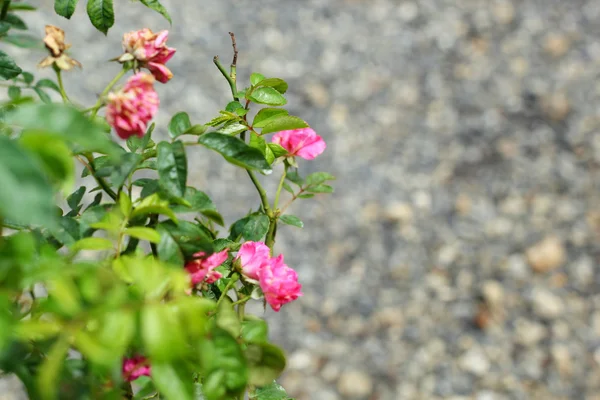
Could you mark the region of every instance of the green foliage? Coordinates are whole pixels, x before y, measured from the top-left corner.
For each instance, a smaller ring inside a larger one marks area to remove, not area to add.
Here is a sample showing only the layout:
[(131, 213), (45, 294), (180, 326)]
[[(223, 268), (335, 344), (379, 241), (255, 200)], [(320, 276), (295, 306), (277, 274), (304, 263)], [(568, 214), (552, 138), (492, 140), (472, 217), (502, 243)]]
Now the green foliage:
[[(187, 112), (176, 113), (161, 131), (168, 134), (169, 141), (152, 141), (153, 123), (142, 137), (135, 135), (117, 144), (102, 109), (115, 81), (108, 86), (95, 105), (84, 107), (66, 95), (63, 81), (73, 76), (56, 68), (57, 79), (39, 78), (17, 66), (7, 53), (0, 51), (0, 78), (6, 82), (6, 102), (0, 105), (0, 328), (0, 371), (17, 374), (32, 399), (54, 400), (63, 398), (232, 400), (248, 393), (252, 400), (291, 400), (282, 387), (275, 383), (287, 364), (282, 349), (269, 342), (267, 322), (245, 313), (245, 302), (265, 299), (260, 285), (243, 275), (235, 254), (245, 241), (263, 241), (273, 248), (278, 222), (303, 228), (301, 219), (284, 211), (293, 200), (332, 192), (331, 175), (320, 171), (301, 178), (292, 159), (286, 159), (288, 151), (264, 136), (278, 131), (308, 127), (308, 123), (284, 110), (288, 85), (283, 79), (252, 73), (249, 87), (238, 91), (234, 73), (225, 76), (235, 97), (207, 124), (192, 124)], [(232, 224), (227, 233), (217, 231), (227, 224), (209, 195), (211, 189), (188, 186), (187, 146), (199, 145), (220, 153), (226, 162), (246, 170), (257, 190), (261, 203)], [(25, 2), (6, 2), (0, 22), (0, 40), (24, 48), (42, 48), (42, 38), (27, 33), (28, 28), (20, 13), (37, 9)], [(92, 24), (105, 35), (115, 22), (114, 0), (86, 0), (87, 13)], [(135, 382), (140, 391), (130, 394), (131, 385), (122, 373), (123, 361), (139, 355), (148, 358), (152, 376), (142, 376)], [(273, 203), (255, 175), (255, 170), (265, 175), (285, 169)], [(54, 0), (54, 12), (67, 19), (73, 18), (79, 0)], [(170, 21), (169, 12), (158, 0), (138, 0)], [(80, 164), (83, 186), (75, 187), (76, 164)], [(283, 208), (277, 203), (284, 189), (291, 197)], [(265, 105), (250, 122), (249, 113), (257, 104)], [(199, 283), (189, 277), (207, 273)], [(222, 256), (219, 266), (210, 263)], [(75, 351), (81, 358), (69, 357)]]

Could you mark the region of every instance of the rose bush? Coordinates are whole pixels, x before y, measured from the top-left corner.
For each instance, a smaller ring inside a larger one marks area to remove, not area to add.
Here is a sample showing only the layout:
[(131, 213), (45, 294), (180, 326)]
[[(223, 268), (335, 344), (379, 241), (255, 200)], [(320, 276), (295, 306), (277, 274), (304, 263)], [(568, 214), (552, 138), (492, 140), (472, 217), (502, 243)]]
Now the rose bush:
[[(72, 68), (81, 64), (70, 56), (79, 52), (65, 43), (65, 31), (48, 24), (45, 38), (28, 36), (31, 43), (43, 43), (50, 54), (38, 66), (53, 68), (57, 80), (39, 79), (21, 68), (4, 51), (0, 51), (0, 78), (5, 81), (8, 96), (0, 106), (0, 336), (0, 371), (17, 374), (32, 399), (134, 398), (205, 399), (211, 400), (242, 399), (282, 400), (291, 398), (275, 381), (286, 366), (283, 351), (269, 341), (267, 322), (246, 312), (246, 304), (252, 300), (279, 312), (302, 295), (301, 277), (274, 250), (279, 223), (303, 228), (301, 219), (285, 212), (294, 201), (334, 191), (327, 183), (335, 178), (324, 171), (301, 176), (296, 158), (312, 160), (326, 149), (325, 141), (303, 120), (285, 111), (287, 82), (253, 73), (243, 89), (237, 88), (237, 46), (231, 33), (234, 55), (228, 70), (216, 56), (213, 61), (230, 88), (232, 99), (210, 122), (193, 124), (185, 110), (174, 114), (166, 128), (151, 123), (160, 106), (154, 80), (167, 85), (173, 74), (165, 65), (177, 52), (167, 45), (168, 31), (153, 32), (148, 27), (124, 34), (115, 76), (92, 106), (82, 106), (68, 96), (63, 83)], [(188, 185), (186, 148), (199, 145), (221, 154), (225, 162), (245, 170), (261, 204), (231, 224), (224, 235), (220, 230), (226, 224), (213, 201), (201, 189)], [(17, 39), (13, 31), (28, 29), (19, 14), (36, 8), (19, 1), (4, 0), (0, 2), (0, 40), (7, 44), (24, 45), (23, 33)], [(88, 0), (87, 11), (92, 24), (105, 34), (115, 21), (112, 1)], [(73, 15), (77, 0), (55, 0), (55, 11), (68, 19)], [(157, 0), (140, 2), (171, 20), (167, 11)], [(268, 194), (261, 181), (278, 177), (277, 191)], [(75, 188), (75, 161), (82, 166), (82, 186)]]

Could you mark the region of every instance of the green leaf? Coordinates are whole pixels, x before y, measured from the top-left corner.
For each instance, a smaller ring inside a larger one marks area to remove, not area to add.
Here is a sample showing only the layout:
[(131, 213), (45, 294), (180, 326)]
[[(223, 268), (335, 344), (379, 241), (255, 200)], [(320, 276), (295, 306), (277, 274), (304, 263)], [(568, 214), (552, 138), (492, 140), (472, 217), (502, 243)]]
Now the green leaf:
[(8, 23), (3, 21), (0, 21), (0, 35), (4, 35), (12, 28), (11, 24)]
[(241, 132), (248, 130), (247, 126), (238, 122), (232, 122), (234, 123), (229, 123), (225, 125), (216, 131), (216, 132), (229, 135), (234, 135)]
[(306, 186), (318, 185), (323, 183), (327, 181), (334, 180), (336, 179), (335, 176), (325, 172), (316, 172), (310, 174), (306, 177), (304, 181)]
[(173, 139), (183, 134), (192, 127), (189, 116), (186, 112), (179, 112), (172, 117), (169, 124), (168, 129), (169, 134)]
[(33, 11), (37, 10), (37, 8), (31, 5), (24, 3), (18, 3), (12, 2), (9, 7), (9, 11)]
[(69, 341), (65, 336), (56, 341), (47, 354), (45, 359), (39, 368), (37, 376), (37, 383), (43, 400), (53, 400), (58, 398), (58, 393), (59, 385), (57, 385), (69, 347)]
[(227, 135), (214, 132), (204, 134), (200, 137), (198, 142), (208, 148), (218, 152), (228, 161), (233, 164), (248, 169), (255, 169), (267, 172), (272, 171), (269, 165), (260, 151), (251, 147), (238, 138)]
[(8, 89), (8, 95), (11, 100), (13, 100), (18, 99), (21, 95), (21, 91), (20, 87), (16, 86), (10, 86)]
[(249, 394), (249, 400), (294, 400), (290, 398), (284, 388), (280, 385), (274, 381), (267, 385), (257, 389)]
[(284, 189), (288, 192), (292, 194), (294, 194), (295, 193), (292, 187), (288, 184), (284, 182), (282, 185), (283, 189)]
[(288, 225), (294, 226), (299, 228), (303, 228), (304, 226), (303, 222), (296, 216), (287, 214), (289, 215), (283, 215), (278, 218), (284, 223)]
[(281, 93), (275, 89), (271, 87), (260, 87), (253, 90), (250, 94), (246, 96), (247, 99), (259, 104), (262, 104), (274, 106), (282, 106), (287, 104), (287, 100), (283, 97)]
[(314, 197), (316, 195), (312, 194), (308, 193), (309, 194), (302, 194), (298, 195), (298, 198), (306, 199)]
[(8, 116), (8, 120), (13, 124), (22, 126), (24, 129), (35, 130), (62, 137), (72, 143), (77, 145), (81, 150), (95, 152), (117, 156), (122, 154), (123, 150), (117, 145), (105, 134), (100, 125), (93, 122), (87, 118), (78, 110), (70, 106), (59, 104), (37, 104), (20, 107), (13, 113)]
[(43, 133), (32, 131), (23, 132), (19, 143), (37, 157), (51, 181), (62, 186), (67, 192), (71, 190), (75, 180), (75, 168), (73, 158), (70, 150), (63, 140), (51, 137)]
[(159, 362), (174, 360), (184, 355), (188, 351), (183, 331), (183, 327), (178, 319), (171, 306), (167, 304), (159, 304), (157, 305), (147, 306), (141, 311), (142, 335), (145, 348), (148, 352), (149, 357), (154, 361)]
[(54, 9), (57, 14), (66, 18), (70, 19), (74, 12), (77, 4), (78, 0), (54, 0)]
[(305, 121), (297, 117), (288, 115), (280, 115), (280, 117), (274, 119), (264, 126), (260, 134), (265, 134), (282, 131), (289, 130), (305, 128), (309, 126)]
[(159, 232), (161, 239), (157, 247), (158, 257), (160, 260), (177, 266), (183, 266), (184, 262), (183, 254), (179, 246), (167, 228), (162, 225), (157, 225), (157, 232)]
[(168, 231), (178, 245), (185, 256), (190, 257), (195, 253), (202, 251), (208, 254), (213, 252), (212, 239), (206, 232), (197, 225), (188, 221), (181, 221), (176, 225), (169, 221), (158, 224)]
[(276, 108), (262, 108), (256, 115), (253, 120), (252, 126), (255, 128), (262, 128), (270, 123), (283, 116), (288, 116), (288, 111), (284, 109)]
[(129, 219), (132, 209), (132, 203), (131, 199), (127, 193), (126, 191), (121, 191), (119, 195), (118, 202), (119, 208), (125, 219)]
[(252, 73), (250, 77), (250, 79), (251, 85), (255, 86), (256, 85), (261, 81), (265, 79), (265, 76), (259, 73)]
[(286, 179), (295, 184), (301, 187), (304, 183), (304, 179), (298, 174), (297, 170), (289, 170), (286, 175)]
[(161, 235), (155, 230), (151, 228), (143, 227), (133, 227), (131, 228), (127, 228), (124, 232), (125, 234), (139, 239), (148, 241), (154, 243), (159, 243), (161, 240)]
[(223, 226), (224, 222), (222, 217), (218, 212), (212, 200), (203, 192), (191, 187), (187, 187), (184, 198), (191, 206), (178, 205), (173, 207), (173, 212), (198, 212), (220, 225)]
[(82, 250), (108, 250), (114, 247), (113, 243), (109, 240), (104, 238), (94, 237), (90, 237), (79, 240), (70, 246), (72, 251), (76, 252)]
[(21, 74), (21, 75), (23, 79), (26, 84), (30, 84), (34, 79), (34, 75), (28, 72), (23, 71)]
[(268, 325), (264, 320), (256, 318), (258, 319), (248, 319), (244, 321), (242, 325), (241, 336), (243, 340), (247, 343), (263, 343), (268, 341)]
[(288, 154), (288, 151), (280, 145), (276, 143), (268, 143), (267, 145), (273, 154), (275, 158), (277, 158), (285, 156)]
[(0, 50), (0, 77), (6, 80), (14, 78), (19, 75), (22, 71), (7, 54)]
[(10, 34), (3, 37), (3, 41), (14, 45), (18, 47), (25, 48), (33, 49), (37, 48), (42, 49), (42, 41), (38, 37), (25, 34)]
[(238, 101), (232, 101), (228, 103), (225, 109), (226, 111), (231, 112), (236, 112), (236, 110), (243, 110), (244, 108), (244, 106)]
[(274, 380), (278, 378), (285, 368), (286, 364), (285, 356), (282, 350), (278, 347), (269, 343), (254, 343), (248, 345), (245, 352), (249, 367), (249, 384), (256, 386), (263, 386), (269, 384)]
[(159, 180), (160, 185), (170, 194), (177, 197), (183, 197), (185, 193), (187, 176), (187, 162), (183, 142), (177, 141), (171, 144), (167, 142), (160, 142), (157, 147), (158, 152), (157, 161)]
[(111, 182), (115, 188), (120, 188), (134, 171), (135, 171), (138, 164), (142, 159), (141, 155), (134, 153), (124, 153), (119, 161), (115, 160), (115, 165), (112, 171), (111, 176)]
[(241, 331), (242, 326), (239, 319), (237, 314), (227, 296), (220, 304), (217, 312), (216, 317), (217, 326), (224, 330), (228, 332), (234, 337), (238, 337)]
[(53, 90), (58, 93), (60, 93), (60, 90), (57, 84), (53, 81), (45, 78), (38, 81), (35, 86), (39, 88), (48, 88)]
[(113, 0), (88, 0), (87, 7), (87, 12), (91, 22), (98, 30), (106, 35), (108, 31), (108, 29), (112, 27), (114, 23), (114, 19)]
[(155, 193), (143, 199), (139, 204), (135, 206), (134, 210), (131, 216), (133, 218), (149, 214), (160, 214), (166, 216), (175, 222), (177, 222), (177, 218), (169, 206), (169, 201), (161, 199), (159, 195)]
[(264, 138), (260, 136), (253, 132), (251, 132), (249, 145), (259, 150), (264, 156), (266, 161), (271, 165), (275, 159), (275, 157), (273, 153), (267, 144)]
[(333, 193), (334, 191), (333, 187), (329, 186), (330, 185), (320, 184), (322, 185), (317, 185), (308, 187), (306, 190), (307, 192), (316, 193)]
[(278, 91), (279, 93), (283, 94), (287, 91), (288, 87), (288, 84), (283, 79), (277, 78), (269, 78), (267, 79), (262, 80), (255, 86), (260, 87), (271, 87)]
[(147, 7), (159, 13), (172, 25), (172, 21), (170, 16), (168, 12), (164, 6), (157, 0), (141, 0), (139, 1)]
[(11, 13), (8, 13), (5, 17), (3, 21), (9, 23), (12, 27), (12, 28), (20, 30), (27, 30), (28, 28), (26, 24), (20, 17), (15, 14)]
[(262, 214), (253, 214), (249, 216), (247, 221), (242, 231), (242, 234), (244, 238), (250, 241), (258, 241), (265, 236), (268, 230), (269, 226), (269, 219), (266, 215)]
[(36, 93), (42, 102), (48, 104), (52, 103), (52, 100), (48, 94), (44, 92), (45, 91), (40, 88), (36, 87), (33, 87), (33, 89)]
[(82, 186), (77, 189), (77, 190), (67, 197), (67, 203), (72, 210), (75, 210), (79, 208), (80, 207), (78, 207), (84, 195), (86, 190), (86, 186)]
[(17, 223), (27, 224), (39, 224), (49, 227), (57, 227), (57, 217), (54, 210), (54, 194), (51, 186), (37, 161), (27, 153), (13, 141), (4, 136), (0, 136), (0, 189), (0, 216), (9, 217)]
[(200, 343), (200, 349), (199, 353), (204, 373), (207, 378), (203, 384), (203, 390), (204, 394), (208, 400), (221, 399), (225, 393), (236, 394), (246, 387), (248, 372), (245, 359), (237, 340), (224, 330), (217, 327), (211, 332), (211, 340), (205, 340)]

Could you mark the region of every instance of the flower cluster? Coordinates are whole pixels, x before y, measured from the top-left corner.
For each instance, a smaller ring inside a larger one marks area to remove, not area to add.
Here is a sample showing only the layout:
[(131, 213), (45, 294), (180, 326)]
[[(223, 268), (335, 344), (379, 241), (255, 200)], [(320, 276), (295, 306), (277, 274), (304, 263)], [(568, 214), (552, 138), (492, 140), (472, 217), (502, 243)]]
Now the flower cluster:
[(266, 300), (270, 305), (274, 311), (278, 312), (283, 305), (297, 299), (301, 294), (301, 285), (298, 281), (297, 273), (291, 268), (284, 263), (283, 254), (276, 257), (270, 257), (270, 249), (263, 242), (245, 242), (238, 252), (236, 259), (241, 269), (242, 274), (250, 280), (258, 281)]
[(159, 82), (165, 83), (171, 79), (173, 74), (165, 65), (172, 57), (176, 53), (176, 49), (167, 47), (168, 31), (164, 30), (154, 34), (148, 27), (140, 30), (131, 32), (124, 34), (123, 41), (123, 48), (125, 52), (118, 60), (124, 62), (135, 60), (140, 67), (147, 68)]
[(134, 135), (141, 137), (146, 133), (147, 124), (151, 120), (158, 109), (159, 101), (158, 95), (153, 87), (154, 79), (152, 75), (140, 72), (131, 77), (125, 85), (123, 89), (117, 92), (113, 92), (108, 94), (106, 117), (109, 124), (114, 127), (119, 137), (126, 139)]
[(131, 358), (124, 358), (122, 365), (122, 375), (124, 380), (130, 382), (135, 380), (141, 376), (150, 376), (151, 372), (151, 368), (149, 363), (147, 359), (143, 356), (138, 355)]
[(199, 252), (194, 255), (195, 259), (186, 263), (185, 268), (190, 276), (192, 286), (195, 286), (201, 283), (205, 282), (209, 284), (213, 283), (222, 277), (222, 274), (214, 270), (228, 259), (228, 250), (226, 249), (220, 252), (214, 253), (207, 257), (204, 252)]

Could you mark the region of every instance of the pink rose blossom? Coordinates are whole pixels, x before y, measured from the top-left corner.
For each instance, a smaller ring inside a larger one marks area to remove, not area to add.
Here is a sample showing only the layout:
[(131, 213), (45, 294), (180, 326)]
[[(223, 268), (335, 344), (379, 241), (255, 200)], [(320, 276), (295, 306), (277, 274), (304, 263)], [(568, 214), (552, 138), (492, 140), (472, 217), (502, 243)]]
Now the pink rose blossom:
[(143, 356), (135, 356), (131, 358), (126, 358), (123, 360), (122, 371), (123, 379), (129, 382), (133, 381), (143, 375), (150, 376), (151, 372), (151, 368), (147, 359)]
[(195, 259), (186, 263), (185, 267), (186, 271), (190, 274), (192, 286), (194, 286), (202, 282), (213, 283), (222, 277), (222, 274), (214, 270), (217, 267), (224, 263), (228, 257), (228, 248), (220, 252), (215, 253), (205, 258), (205, 253), (201, 252), (194, 254)]
[(172, 58), (176, 51), (174, 48), (170, 48), (166, 46), (169, 31), (165, 30), (154, 34), (150, 29), (145, 28), (140, 30), (127, 33), (123, 35), (123, 47), (126, 54), (120, 57), (119, 61), (127, 61), (133, 58), (137, 60), (140, 66), (148, 69), (160, 83), (165, 83), (171, 79), (173, 75), (171, 71), (164, 65)]
[(262, 242), (253, 242), (249, 241), (244, 243), (239, 250), (235, 260), (239, 259), (241, 262), (242, 273), (249, 278), (255, 280), (259, 279), (258, 275), (260, 270), (266, 265), (268, 265), (270, 261), (270, 249)]
[(313, 159), (324, 151), (326, 147), (326, 144), (321, 136), (317, 135), (313, 129), (309, 128), (304, 128), (300, 129), (288, 130), (276, 133), (273, 137), (272, 142), (280, 145), (288, 151), (288, 156), (297, 156), (309, 160)]
[(145, 73), (138, 73), (129, 79), (122, 90), (116, 93), (112, 92), (108, 94), (106, 117), (109, 124), (114, 127), (119, 137), (123, 139), (126, 139), (134, 135), (141, 137), (145, 134), (147, 125), (157, 111), (159, 104), (159, 100), (158, 95), (153, 87), (154, 79), (152, 75)]
[(301, 294), (301, 285), (298, 281), (297, 273), (291, 268), (284, 263), (283, 254), (270, 260), (270, 263), (259, 271), (259, 278), (260, 286), (264, 294), (266, 300), (271, 306), (274, 311), (278, 312), (282, 305), (297, 299)]

